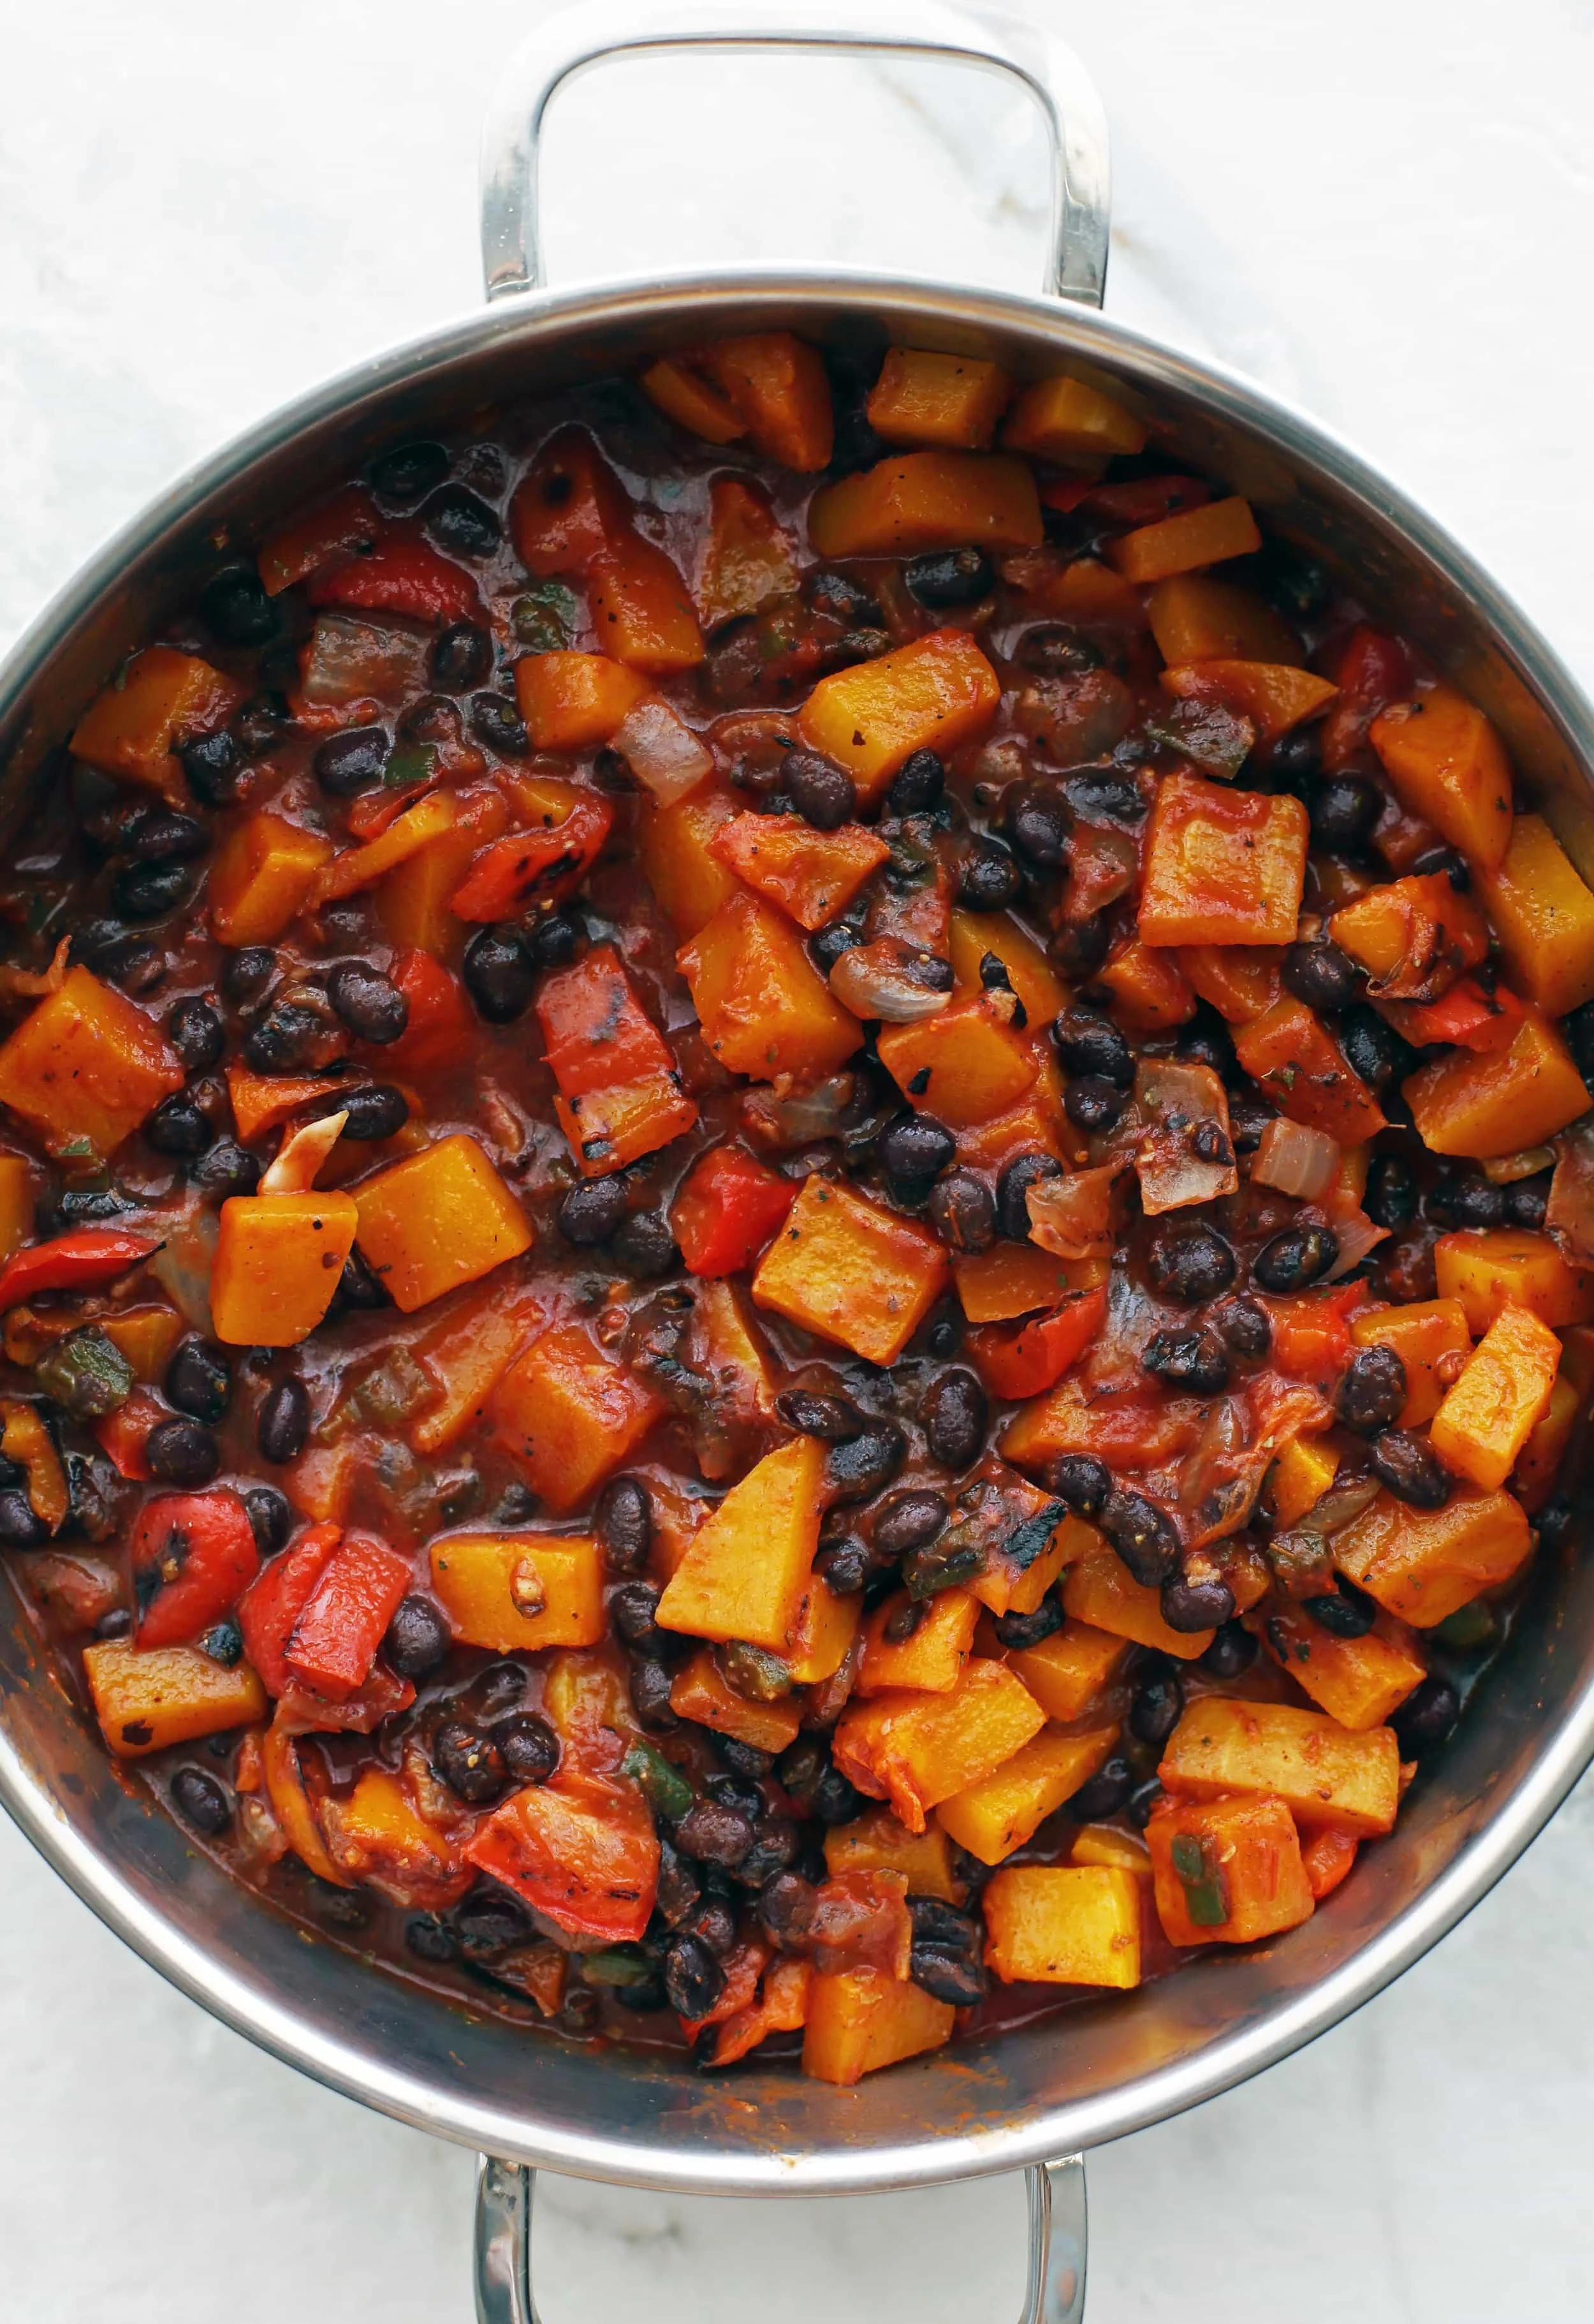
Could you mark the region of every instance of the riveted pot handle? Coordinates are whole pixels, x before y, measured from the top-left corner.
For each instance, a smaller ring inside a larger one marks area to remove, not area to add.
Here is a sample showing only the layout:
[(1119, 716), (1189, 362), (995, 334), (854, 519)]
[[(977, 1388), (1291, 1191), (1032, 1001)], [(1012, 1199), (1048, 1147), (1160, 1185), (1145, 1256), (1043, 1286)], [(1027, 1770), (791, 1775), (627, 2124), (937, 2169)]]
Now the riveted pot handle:
[[(1028, 2281), (1019, 2324), (1082, 2324), (1084, 2310), (1087, 2236), (1086, 2190), (1083, 2158), (1073, 2157), (1027, 2171), (1028, 2205)], [(478, 2171), (475, 2255), (476, 2324), (540, 2324), (531, 2280), (531, 2225), (535, 2173), (530, 2167), (482, 2157)]]
[(544, 117), (555, 92), (587, 68), (621, 56), (693, 50), (745, 52), (775, 50), (940, 59), (1002, 72), (1026, 87), (1043, 112), (1052, 149), (1052, 232), (1045, 289), (1093, 307), (1101, 304), (1108, 254), (1110, 182), (1106, 123), (1095, 88), (1073, 51), (1041, 24), (967, 11), (954, 0), (579, 0), (547, 19), (521, 45), (505, 71), (484, 124), (482, 156), (482, 235), (488, 300), (537, 287), (544, 281), (539, 231), (539, 161)]

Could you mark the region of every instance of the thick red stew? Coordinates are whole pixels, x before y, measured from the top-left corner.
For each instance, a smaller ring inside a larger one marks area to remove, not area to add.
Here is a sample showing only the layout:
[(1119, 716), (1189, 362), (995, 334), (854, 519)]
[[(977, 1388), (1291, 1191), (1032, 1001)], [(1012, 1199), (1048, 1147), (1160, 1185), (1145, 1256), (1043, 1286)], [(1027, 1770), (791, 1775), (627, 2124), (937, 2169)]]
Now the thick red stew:
[(0, 1545), (105, 1745), (207, 1849), (291, 1913), (428, 1982), (571, 2034), (682, 2041), (716, 2069), (770, 2044), (831, 2082), (1304, 1922), (1396, 1822), (1404, 1792), (1505, 1635), (1529, 1563), (1560, 1544), (1594, 1368), (1594, 899), (1483, 714), (1217, 483), (1182, 466), (1155, 411), (1075, 372), (1018, 384), (991, 363), (914, 348), (831, 356), (779, 332), (702, 345), (462, 441), (401, 443), (256, 542), (220, 542), (208, 585), (87, 705), (0, 884), (9, 964), (0, 968)]

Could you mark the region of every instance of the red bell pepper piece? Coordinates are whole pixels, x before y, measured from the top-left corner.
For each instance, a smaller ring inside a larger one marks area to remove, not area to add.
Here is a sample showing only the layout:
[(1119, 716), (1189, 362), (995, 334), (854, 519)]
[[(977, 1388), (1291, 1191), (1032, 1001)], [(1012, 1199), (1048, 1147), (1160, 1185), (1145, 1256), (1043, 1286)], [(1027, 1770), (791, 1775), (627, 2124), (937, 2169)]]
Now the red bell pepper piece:
[(164, 1404), (149, 1388), (136, 1388), (118, 1410), (91, 1424), (91, 1432), (124, 1478), (135, 1481), (148, 1481), (151, 1474), (144, 1449), (152, 1428), (171, 1416)]
[(132, 1563), (139, 1646), (160, 1647), (191, 1639), (226, 1614), (259, 1572), (259, 1554), (248, 1515), (238, 1495), (226, 1488), (193, 1493), (160, 1494), (144, 1505), (132, 1534)]
[(265, 593), (273, 596), (309, 576), (329, 559), (340, 556), (359, 544), (373, 542), (382, 530), (382, 521), (368, 493), (351, 485), (269, 534), (259, 551), (258, 565)]
[(334, 1702), (290, 1678), (278, 1701), (278, 1716), (302, 1729), (372, 1734), (382, 1720), (408, 1708), (416, 1699), (416, 1686), (378, 1661), (360, 1687)]
[(1331, 673), (1341, 692), (1319, 731), (1323, 764), (1331, 772), (1342, 766), (1365, 745), (1371, 723), (1389, 703), (1404, 699), (1411, 691), (1414, 673), (1402, 641), (1365, 623), (1353, 628), (1338, 656), (1338, 666)]
[(1497, 985), (1491, 994), (1473, 977), (1463, 977), (1435, 1002), (1385, 1002), (1381, 1011), (1402, 1038), (1418, 1047), (1444, 1042), (1477, 1052), (1488, 1052), (1509, 1047), (1525, 1015), (1523, 1004), (1508, 988)]
[(467, 922), (492, 922), (518, 916), (535, 902), (556, 899), (579, 882), (608, 836), (613, 819), (613, 807), (596, 794), (578, 798), (568, 816), (559, 825), (512, 834), (485, 846), (475, 859), (462, 884), (450, 899), (450, 910)]
[(720, 1147), (702, 1158), (683, 1186), (670, 1215), (673, 1232), (689, 1270), (699, 1277), (723, 1277), (750, 1267), (783, 1223), (796, 1197), (797, 1185), (735, 1147)]
[(0, 1268), (0, 1311), (17, 1305), (43, 1292), (88, 1290), (106, 1284), (161, 1248), (161, 1241), (145, 1234), (113, 1228), (83, 1228), (18, 1252)]
[(467, 1053), (475, 1032), (458, 978), (424, 950), (411, 946), (399, 954), (389, 973), (409, 1004), (409, 1024), (398, 1041), (387, 1047), (382, 1055), (391, 1066), (403, 1072), (423, 1072), (448, 1063)]
[(1092, 487), (1082, 496), (1078, 505), (1086, 513), (1133, 530), (1157, 522), (1176, 512), (1201, 506), (1212, 500), (1212, 488), (1202, 480), (1183, 474), (1144, 476)]
[(1017, 1328), (992, 1326), (971, 1333), (968, 1350), (985, 1385), (993, 1395), (1019, 1401), (1050, 1390), (1099, 1333), (1107, 1314), (1105, 1288), (1071, 1293), (1057, 1308)]
[(407, 528), (384, 526), (370, 553), (330, 563), (312, 576), (306, 592), (312, 604), (383, 612), (440, 623), (477, 617), (482, 608), (475, 581), (464, 568), (435, 549), (420, 534)]
[(537, 995), (536, 1010), (543, 1032), (548, 1062), (563, 1096), (573, 1100), (604, 1089), (668, 1074), (675, 1062), (666, 1041), (639, 1004), (628, 974), (613, 945), (594, 945), (580, 962), (546, 976)]
[(1351, 1354), (1348, 1314), (1366, 1300), (1365, 1286), (1352, 1282), (1323, 1293), (1264, 1300), (1273, 1325), (1271, 1360), (1276, 1370), (1293, 1378), (1324, 1384), (1335, 1379), (1348, 1365)]
[(392, 1615), (414, 1582), (411, 1565), (382, 1543), (366, 1535), (346, 1537), (318, 1579), (287, 1640), (283, 1659), (289, 1675), (333, 1698), (349, 1693), (367, 1678)]
[(284, 1655), (295, 1625), (342, 1542), (342, 1527), (331, 1522), (313, 1526), (291, 1548), (264, 1567), (244, 1595), (237, 1609), (249, 1659), (272, 1696), (281, 1696), (291, 1682)]
[(646, 1929), (657, 1891), (660, 1853), (651, 1815), (635, 1785), (562, 1767), (549, 1782), (517, 1791), (480, 1827), (464, 1853), (468, 1860), (521, 1895), (536, 1909), (572, 1933), (618, 1942), (640, 1940)]

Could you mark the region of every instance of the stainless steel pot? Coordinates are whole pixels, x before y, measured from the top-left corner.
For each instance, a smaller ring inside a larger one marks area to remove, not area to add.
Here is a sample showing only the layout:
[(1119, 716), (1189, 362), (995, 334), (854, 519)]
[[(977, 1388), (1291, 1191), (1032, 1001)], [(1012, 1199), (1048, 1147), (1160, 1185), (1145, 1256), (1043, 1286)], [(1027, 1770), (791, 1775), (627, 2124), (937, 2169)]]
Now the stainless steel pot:
[[(583, 0), (535, 33), (512, 63), (489, 121), (483, 163), (487, 309), (366, 364), (292, 404), (172, 487), (91, 563), (46, 611), (0, 673), (0, 813), (10, 829), (80, 705), (216, 562), (218, 538), (250, 541), (272, 517), (389, 444), (711, 334), (786, 326), (823, 342), (924, 344), (997, 357), (1022, 380), (1069, 364), (1170, 424), (1179, 451), (1248, 496), (1276, 530), (1349, 579), (1369, 611), (1406, 631), (1501, 726), (1527, 792), (1594, 877), (1594, 713), (1558, 659), (1511, 602), (1428, 517), (1342, 445), (1247, 382), (1102, 318), (1108, 212), (1106, 140), (1095, 96), (1070, 52), (1037, 29), (911, 0), (756, 0), (684, 13), (686, 0)], [(753, 2195), (861, 2192), (1025, 2168), (1030, 2195), (1030, 2277), (1023, 2324), (1066, 2324), (1083, 2314), (1085, 2236), (1082, 2152), (1215, 2095), (1295, 2049), (1369, 1998), (1453, 1926), (1532, 1840), (1594, 1755), (1594, 1574), (1570, 1556), (1540, 1570), (1508, 1654), (1488, 1674), (1441, 1761), (1424, 1770), (1396, 1827), (1308, 1923), (1274, 1943), (1200, 1960), (1172, 1978), (1003, 2036), (903, 2065), (848, 2092), (758, 2068), (716, 2081), (654, 2053), (585, 2050), (484, 2018), (305, 1935), (195, 1852), (69, 1711), (20, 1610), (0, 1624), (0, 1801), (78, 1895), (152, 1964), (235, 2028), (339, 2091), (481, 2153), (476, 2301), (484, 2324), (532, 2324), (530, 2213), (533, 2167), (677, 2191)], [(1040, 103), (1053, 137), (1055, 239), (1046, 295), (1032, 299), (834, 272), (700, 277), (554, 294), (539, 289), (536, 219), (538, 134), (550, 96), (583, 67), (623, 51), (776, 46), (946, 58), (1014, 74)]]

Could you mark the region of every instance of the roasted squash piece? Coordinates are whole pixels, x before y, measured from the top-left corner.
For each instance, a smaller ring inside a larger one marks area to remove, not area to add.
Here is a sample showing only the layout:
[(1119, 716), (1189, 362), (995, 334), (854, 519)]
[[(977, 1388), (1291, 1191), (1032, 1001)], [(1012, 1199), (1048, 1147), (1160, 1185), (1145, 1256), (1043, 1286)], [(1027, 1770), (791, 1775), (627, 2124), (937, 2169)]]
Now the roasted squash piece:
[(1449, 1469), (1489, 1492), (1505, 1484), (1534, 1430), (1548, 1407), (1561, 1362), (1562, 1346), (1554, 1333), (1528, 1309), (1507, 1304), (1489, 1326), (1432, 1418), (1431, 1443)]
[(1332, 1554), (1338, 1569), (1392, 1614), (1421, 1629), (1434, 1627), (1484, 1591), (1507, 1582), (1525, 1562), (1534, 1544), (1525, 1512), (1511, 1493), (1463, 1489), (1438, 1511), (1414, 1509), (1385, 1494), (1332, 1536)]
[(1175, 669), (1207, 661), (1240, 659), (1284, 667), (1298, 665), (1303, 659), (1299, 639), (1264, 597), (1237, 584), (1203, 574), (1184, 574), (1155, 584), (1147, 595), (1147, 611), (1155, 641), (1166, 664)]
[(106, 1159), (166, 1096), (183, 1085), (184, 1067), (151, 1019), (113, 987), (101, 983), (87, 968), (71, 967), (60, 987), (39, 1002), (0, 1047), (0, 1101), (36, 1130), (52, 1153), (83, 1145)]
[(801, 473), (812, 473), (829, 466), (834, 447), (834, 416), (829, 382), (818, 350), (788, 331), (738, 336), (713, 342), (696, 351), (692, 360), (741, 416), (751, 444), (769, 459)]
[(1010, 381), (995, 362), (894, 346), (888, 352), (879, 378), (866, 402), (866, 417), (878, 436), (888, 443), (979, 450), (988, 447), (1010, 393)]
[(694, 937), (742, 888), (737, 877), (712, 850), (716, 834), (739, 815), (738, 804), (732, 795), (711, 785), (666, 808), (644, 803), (638, 831), (638, 853), (645, 877), (679, 937)]
[(1326, 1824), (1356, 1835), (1386, 1832), (1393, 1827), (1400, 1790), (1398, 1744), (1392, 1730), (1383, 1726), (1353, 1733), (1318, 1711), (1211, 1695), (1189, 1705), (1168, 1739), (1157, 1772), (1166, 1790), (1184, 1797), (1208, 1800), (1230, 1793), (1276, 1797), (1305, 1828)]
[(871, 1204), (847, 1186), (815, 1176), (808, 1177), (752, 1280), (754, 1301), (833, 1341), (838, 1341), (871, 1363), (893, 1363), (937, 1297), (948, 1272), (945, 1253), (937, 1238), (917, 1223)]
[(956, 1877), (947, 1835), (934, 1822), (919, 1834), (909, 1834), (889, 1807), (871, 1806), (850, 1823), (826, 1828), (824, 1843), (826, 1869), (833, 1877), (845, 1872), (881, 1870), (902, 1874), (909, 1895), (936, 1896), (952, 1904), (962, 1904), (967, 1894), (966, 1885)]
[(1443, 685), (1384, 710), (1372, 722), (1368, 736), (1400, 800), (1483, 872), (1494, 871), (1504, 860), (1510, 844), (1512, 825), (1512, 780), (1510, 765), (1498, 736), (1486, 715), (1454, 689)]
[(581, 1506), (600, 1481), (622, 1463), (657, 1418), (662, 1406), (654, 1391), (625, 1367), (602, 1353), (576, 1323), (548, 1331), (511, 1366), (493, 1392), (489, 1411), (499, 1438), (523, 1466), (527, 1482), (556, 1516)]
[(1136, 935), (1119, 940), (1094, 979), (1112, 995), (1112, 1014), (1124, 1028), (1134, 1034), (1154, 1035), (1188, 1021), (1196, 1012), (1196, 998), (1179, 965), (1178, 957), (1172, 949), (1153, 950)]
[(534, 1238), (521, 1205), (475, 1139), (463, 1133), (446, 1138), (362, 1183), (354, 1194), (359, 1222), (357, 1235), (362, 1252), (400, 1310), (409, 1314), (528, 1250)]
[(1135, 1581), (1113, 1552), (1104, 1546), (1101, 1554), (1083, 1559), (1070, 1568), (1064, 1584), (1064, 1604), (1070, 1620), (1173, 1655), (1175, 1659), (1193, 1660), (1205, 1651), (1213, 1632), (1175, 1632), (1163, 1619), (1158, 1591)]
[(917, 750), (928, 747), (944, 755), (983, 731), (1000, 703), (1000, 682), (989, 660), (968, 632), (946, 628), (824, 678), (815, 687), (797, 723), (804, 743), (841, 765), (852, 776), (861, 802), (871, 802)]
[(1050, 1719), (1066, 1723), (1085, 1714), (1114, 1675), (1128, 1649), (1128, 1639), (1072, 1618), (1061, 1629), (1034, 1646), (1011, 1653), (1008, 1664)]
[(1261, 538), (1248, 502), (1233, 496), (1188, 509), (1129, 532), (1108, 543), (1106, 554), (1113, 566), (1128, 581), (1138, 584), (1154, 583), (1235, 557), (1254, 553), (1261, 545)]
[(764, 497), (743, 477), (720, 477), (710, 487), (710, 525), (696, 586), (696, 601), (703, 621), (711, 627), (736, 618), (749, 616), (795, 590), (799, 576), (792, 546)]
[(75, 755), (103, 772), (160, 790), (176, 801), (185, 795), (176, 749), (181, 742), (222, 724), (244, 698), (241, 686), (200, 659), (168, 646), (153, 646), (134, 655), (115, 680), (94, 699), (73, 732), (69, 747)]
[(729, 1736), (753, 1749), (779, 1754), (797, 1739), (800, 1725), (800, 1709), (793, 1698), (772, 1701), (753, 1700), (735, 1692), (725, 1681), (709, 1647), (705, 1646), (677, 1671), (671, 1688), (670, 1707), (677, 1717)]
[(1036, 941), (1006, 912), (971, 912), (958, 908), (950, 914), (948, 952), (959, 990), (976, 994), (982, 991), (981, 963), (992, 954), (1003, 968), (1032, 1026), (1044, 1025), (1069, 1002), (1069, 991)]
[(1042, 1823), (1101, 1767), (1118, 1738), (1118, 1727), (1110, 1725), (1083, 1735), (1046, 1729), (996, 1769), (939, 1803), (935, 1818), (954, 1840), (984, 1864), (996, 1865), (1027, 1843)]
[(1470, 895), (1457, 891), (1443, 872), (1409, 876), (1368, 890), (1332, 914), (1328, 930), (1334, 942), (1368, 972), (1375, 997), (1425, 1002), (1440, 998), (1461, 975), (1485, 960), (1488, 950), (1488, 926)]
[(521, 712), (534, 747), (542, 752), (580, 752), (608, 742), (631, 709), (650, 692), (650, 679), (640, 670), (605, 654), (557, 650), (524, 656), (515, 666), (515, 687)]
[(298, 1344), (318, 1324), (326, 1314), (355, 1239), (358, 1212), (352, 1195), (315, 1189), (308, 1193), (234, 1197), (223, 1204), (210, 1287), (216, 1336), (228, 1345), (280, 1347)]
[(815, 1438), (796, 1439), (762, 1458), (731, 1490), (695, 1536), (666, 1587), (655, 1617), (659, 1627), (724, 1642), (739, 1639), (781, 1655), (795, 1642), (817, 1542), (825, 1449)]
[(1147, 1830), (1156, 1909), (1165, 1934), (1173, 1944), (1245, 1943), (1295, 1927), (1311, 1916), (1316, 1902), (1304, 1865), (1299, 1835), (1285, 1802), (1273, 1797), (1239, 1797), (1200, 1803), (1187, 1800), (1165, 1800), (1154, 1812)]
[(1549, 1235), (1518, 1229), (1465, 1229), (1442, 1236), (1433, 1249), (1439, 1296), (1460, 1304), (1470, 1333), (1481, 1337), (1507, 1303), (1525, 1307), (1554, 1330), (1594, 1321), (1594, 1270), (1571, 1261)]
[(365, 1768), (347, 1798), (327, 1797), (318, 1809), (327, 1850), (340, 1871), (354, 1881), (365, 1883), (408, 1910), (441, 1911), (456, 1902), (475, 1879), (475, 1868), (463, 1862), (454, 1843), (420, 1816), (400, 1778), (379, 1765)]
[(816, 1079), (837, 1069), (861, 1043), (860, 1024), (833, 996), (809, 958), (799, 933), (784, 914), (744, 890), (731, 897), (677, 956), (710, 1049), (730, 1069), (766, 1080), (785, 1074)]
[(557, 1646), (581, 1647), (597, 1645), (604, 1637), (603, 1571), (597, 1544), (589, 1536), (475, 1533), (447, 1536), (431, 1543), (429, 1559), (433, 1589), (458, 1640), (501, 1654)]
[(667, 552), (638, 535), (627, 534), (606, 548), (587, 567), (592, 626), (604, 652), (636, 669), (658, 676), (694, 668), (705, 659), (705, 642), (687, 586)]
[(1283, 1532), (1295, 1525), (1314, 1507), (1335, 1478), (1340, 1464), (1337, 1451), (1320, 1438), (1302, 1435), (1292, 1439), (1281, 1451), (1269, 1476), (1268, 1491), (1275, 1529)]
[(1305, 1003), (1287, 996), (1235, 1035), (1235, 1048), (1240, 1062), (1282, 1113), (1305, 1126), (1321, 1130), (1344, 1145), (1359, 1145), (1387, 1125), (1373, 1094), (1350, 1066), (1335, 1039)]
[(1426, 1676), (1425, 1666), (1411, 1649), (1408, 1632), (1391, 1623), (1392, 1636), (1376, 1628), (1352, 1639), (1335, 1637), (1299, 1609), (1286, 1603), (1267, 1616), (1264, 1636), (1276, 1660), (1316, 1705), (1341, 1726), (1356, 1733), (1382, 1726)]
[(1129, 1989), (1139, 1984), (1141, 1969), (1141, 1904), (1136, 1874), (1119, 1868), (1025, 1866), (1000, 1870), (983, 1890), (987, 1964), (1002, 1981), (1065, 1984)]
[(805, 2074), (843, 2087), (852, 2087), (864, 2075), (944, 2044), (951, 2038), (955, 2015), (953, 2006), (936, 2000), (919, 1986), (873, 1969), (859, 1969), (831, 1975), (814, 1975), (809, 1987), (802, 2062)]
[(917, 1625), (901, 1637), (904, 1618), (912, 1614), (914, 1603), (905, 1591), (894, 1593), (875, 1609), (864, 1624), (863, 1649), (856, 1692), (862, 1697), (901, 1687), (946, 1694), (955, 1689), (972, 1646), (981, 1604), (967, 1590), (954, 1588), (939, 1591), (924, 1602)]
[(1015, 1106), (1035, 1085), (1040, 1069), (1032, 1047), (1012, 1030), (983, 994), (980, 999), (957, 1000), (934, 1016), (914, 1023), (886, 1027), (876, 1043), (880, 1060), (911, 1102), (955, 1130), (984, 1122)]
[(897, 1691), (847, 1708), (835, 1729), (833, 1747), (837, 1766), (869, 1796), (888, 1797), (902, 1822), (913, 1833), (925, 1830), (927, 1811), (990, 1772), (1018, 1751), (1045, 1725), (1045, 1715), (1017, 1678), (1000, 1664), (976, 1656), (968, 1663), (957, 1688), (947, 1695)]
[(1589, 1111), (1594, 1102), (1559, 1031), (1535, 1010), (1529, 1009), (1509, 1048), (1481, 1053), (1458, 1049), (1414, 1073), (1401, 1084), (1419, 1135), (1432, 1152), (1483, 1160), (1499, 1157), (1543, 1142)]
[(1536, 815), (1517, 815), (1513, 821), (1506, 853), (1496, 867), (1479, 872), (1479, 889), (1515, 983), (1550, 1017), (1564, 1016), (1594, 996), (1594, 895), (1572, 864), (1548, 824)]
[(275, 942), (306, 906), (319, 872), (336, 853), (333, 841), (263, 811), (235, 826), (219, 848), (211, 867), (207, 893), (213, 930), (222, 944), (241, 947)]
[(822, 558), (906, 556), (975, 545), (992, 551), (1038, 548), (1045, 535), (1034, 474), (1024, 459), (978, 451), (922, 451), (894, 457), (820, 489), (810, 504), (808, 521), (811, 545)]
[(125, 1638), (87, 1646), (82, 1655), (95, 1710), (110, 1751), (125, 1759), (263, 1720), (269, 1707), (259, 1676), (245, 1660), (227, 1666), (197, 1646), (182, 1645), (140, 1650)]
[(1112, 396), (1075, 377), (1065, 374), (1031, 383), (1018, 393), (1003, 430), (1003, 442), (1008, 448), (1051, 462), (1138, 453), (1145, 447), (1146, 431), (1138, 420)]
[[(1352, 1346), (1385, 1345), (1399, 1355), (1406, 1374), (1407, 1397), (1397, 1424), (1405, 1430), (1418, 1427), (1433, 1418), (1460, 1365), (1471, 1352), (1471, 1335), (1466, 1313), (1458, 1298), (1447, 1296), (1430, 1301), (1378, 1308), (1356, 1316), (1350, 1326)], [(1289, 1516), (1279, 1520), (1286, 1525), (1295, 1520)]]
[(829, 833), (815, 830), (797, 816), (773, 816), (749, 813), (725, 822), (710, 843), (710, 853), (741, 880), (780, 907), (804, 929), (810, 932), (842, 912), (890, 853), (888, 844), (877, 833), (859, 824), (847, 824)]
[(1298, 798), (1230, 789), (1199, 777), (1177, 773), (1163, 778), (1150, 823), (1138, 922), (1141, 942), (1155, 948), (1189, 944), (1280, 945), (1294, 941), (1300, 912), (1309, 832), (1307, 811)]
[(1292, 664), (1225, 658), (1165, 669), (1161, 675), (1162, 687), (1177, 700), (1216, 705), (1253, 724), (1261, 740), (1271, 741), (1328, 708), (1338, 690), (1331, 682)]

